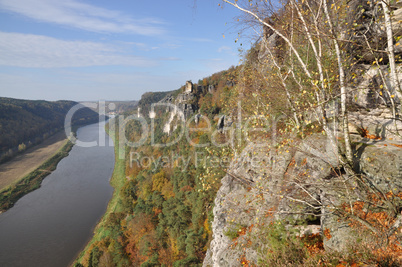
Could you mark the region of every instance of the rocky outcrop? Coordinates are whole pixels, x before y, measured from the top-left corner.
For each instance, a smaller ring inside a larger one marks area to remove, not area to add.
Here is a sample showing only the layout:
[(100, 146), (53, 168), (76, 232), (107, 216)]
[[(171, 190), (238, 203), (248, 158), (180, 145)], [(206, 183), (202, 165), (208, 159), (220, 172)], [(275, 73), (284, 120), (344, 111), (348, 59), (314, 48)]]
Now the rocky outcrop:
[[(292, 141), (283, 146), (275, 142), (263, 141), (261, 145), (249, 144), (232, 162), (217, 194), (213, 211), (214, 219), (212, 224), (213, 238), (203, 266), (242, 266), (241, 260), (247, 260), (251, 266), (259, 266), (259, 261), (269, 249), (267, 239), (266, 226), (275, 221), (280, 221), (303, 234), (306, 230), (319, 231), (323, 237), (324, 247), (328, 250), (342, 251), (347, 248), (348, 243), (355, 238), (355, 232), (341, 209), (345, 203), (354, 203), (368, 198), (368, 192), (379, 192), (379, 194), (400, 194), (402, 190), (402, 122), (399, 116), (402, 99), (396, 89), (391, 86), (388, 67), (387, 41), (381, 4), (374, 5), (373, 1), (351, 0), (348, 4), (347, 27), (350, 27), (341, 38), (352, 42), (345, 42), (343, 47), (358, 63), (350, 74), (353, 81), (348, 84), (349, 100), (348, 98), (350, 128), (355, 158), (355, 173), (343, 169), (338, 157), (338, 142), (342, 142), (340, 126), (332, 127), (338, 138), (330, 139), (319, 132), (301, 140), (294, 137), (286, 137)], [(280, 59), (280, 52), (275, 51), (283, 46), (279, 37), (268, 28), (264, 28), (264, 42), (275, 54), (276, 59)], [(398, 1), (390, 6), (393, 11), (393, 30), (396, 37), (402, 34), (402, 2)], [(394, 229), (402, 225), (401, 215), (396, 216), (402, 210), (402, 201), (398, 199), (393, 203), (397, 209)], [(397, 56), (402, 55), (401, 40), (395, 40), (394, 45)], [(226, 117), (221, 117), (218, 122), (218, 129), (224, 129)], [(402, 82), (401, 66), (399, 65), (398, 79)], [(308, 223), (303, 229), (297, 225), (301, 222)], [(377, 60), (380, 66), (372, 63)], [(271, 25), (275, 22), (267, 20)]]
[(175, 97), (170, 94), (166, 96), (161, 100), (157, 103), (166, 105), (166, 112), (170, 112), (168, 120), (164, 126), (163, 131), (165, 133), (170, 134), (172, 130), (177, 129), (177, 124), (173, 123), (179, 120), (186, 120), (193, 116), (196, 110), (194, 103), (197, 97), (198, 91), (194, 90), (193, 82), (187, 81), (185, 86), (182, 92)]
[[(383, 139), (386, 138), (398, 138), (399, 135), (402, 135), (402, 121), (397, 118), (400, 111), (401, 100), (397, 91), (391, 87), (388, 66), (379, 66), (366, 65), (360, 64), (353, 71), (358, 75), (349, 89), (349, 105), (351, 109), (349, 113), (349, 121), (353, 124), (352, 128), (364, 129), (367, 133)], [(398, 79), (402, 84), (402, 73), (398, 72)], [(392, 108), (395, 107), (395, 115)]]
[(217, 125), (217, 129), (222, 133), (230, 127), (232, 126), (233, 122), (233, 121), (231, 117), (226, 115), (222, 115), (218, 120)]
[[(318, 229), (322, 233), (326, 230), (332, 234), (330, 239), (324, 238), (324, 244), (327, 249), (338, 250), (344, 249), (349, 239), (353, 237), (347, 222), (342, 220), (330, 207), (341, 204), (352, 196), (355, 200), (365, 192), (355, 192), (351, 194), (344, 190), (346, 183), (353, 188), (355, 181), (348, 176), (342, 169), (337, 169), (339, 163), (331, 141), (321, 134), (315, 134), (292, 146), (288, 146), (281, 149), (274, 149), (267, 141), (262, 147), (250, 143), (232, 163), (216, 196), (214, 210), (214, 220), (212, 226), (213, 238), (203, 266), (241, 266), (240, 259), (247, 259), (251, 265), (257, 265), (267, 243), (263, 227), (274, 220), (280, 220), (286, 223), (302, 221), (308, 222), (307, 228), (314, 232)], [(361, 173), (365, 175), (370, 183), (384, 192), (402, 192), (402, 181), (399, 177), (399, 169), (402, 164), (402, 149), (397, 146), (402, 144), (402, 140), (380, 141), (362, 138), (357, 135), (352, 135), (353, 141), (357, 144), (356, 151), (360, 160), (359, 168)], [(242, 229), (245, 234), (234, 237), (229, 233)], [(319, 216), (315, 218), (312, 214)]]
[(183, 92), (177, 95), (177, 96), (174, 103), (184, 114), (185, 119), (187, 119), (193, 115), (196, 109), (193, 103), (196, 96), (196, 92), (195, 94), (193, 87), (194, 88), (193, 84), (189, 81), (187, 81)]
[[(347, 32), (344, 38), (353, 42), (346, 43), (345, 48), (350, 54), (355, 56), (360, 62), (370, 64), (377, 59), (382, 58), (382, 64), (387, 64), (388, 58), (386, 51), (387, 49), (387, 39), (382, 7), (380, 2), (360, 0), (351, 0), (348, 4), (348, 9), (347, 24), (350, 27)], [(395, 36), (401, 35), (402, 29), (400, 21), (402, 16), (402, 5), (400, 1), (390, 7), (394, 14), (392, 20), (392, 28)], [(397, 53), (402, 52), (396, 45)]]
[(193, 83), (191, 81), (187, 81), (185, 86), (184, 93), (193, 93)]

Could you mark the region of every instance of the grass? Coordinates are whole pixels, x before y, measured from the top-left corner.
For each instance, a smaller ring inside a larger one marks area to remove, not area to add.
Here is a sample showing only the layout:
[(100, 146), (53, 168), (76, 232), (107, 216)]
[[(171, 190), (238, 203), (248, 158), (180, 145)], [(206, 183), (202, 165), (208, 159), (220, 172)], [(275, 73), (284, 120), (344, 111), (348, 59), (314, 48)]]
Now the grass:
[(115, 156), (115, 162), (114, 169), (110, 183), (114, 188), (113, 196), (109, 202), (107, 209), (101, 220), (99, 222), (94, 231), (94, 235), (88, 243), (84, 249), (79, 255), (73, 265), (81, 261), (84, 256), (91, 247), (94, 242), (99, 241), (109, 235), (109, 231), (106, 229), (105, 224), (110, 214), (114, 212), (118, 212), (122, 211), (121, 201), (120, 190), (124, 185), (125, 181), (125, 159), (119, 159), (118, 154), (118, 148), (116, 137), (113, 132), (108, 132), (109, 135), (113, 140), (115, 144), (114, 148)]
[(42, 182), (46, 176), (56, 169), (57, 165), (62, 159), (68, 155), (73, 146), (73, 144), (68, 140), (54, 155), (47, 160), (41, 165), (33, 171), (24, 177), (16, 183), (0, 191), (0, 210), (1, 212), (5, 211), (10, 208), (22, 197), (26, 194), (40, 187)]
[(19, 182), (23, 178), (32, 172), (60, 150), (64, 146), (67, 139), (64, 131), (60, 131), (39, 144), (31, 147), (25, 150), (15, 157), (6, 162), (0, 163), (0, 177), (1, 175), (0, 184), (0, 192), (8, 187), (13, 185)]

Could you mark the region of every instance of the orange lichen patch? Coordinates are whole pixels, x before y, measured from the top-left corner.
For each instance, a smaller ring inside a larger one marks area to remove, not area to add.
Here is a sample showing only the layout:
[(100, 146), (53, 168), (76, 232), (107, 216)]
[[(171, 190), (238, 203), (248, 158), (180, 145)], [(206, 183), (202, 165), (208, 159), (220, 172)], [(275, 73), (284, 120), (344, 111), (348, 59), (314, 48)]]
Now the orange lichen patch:
[[(360, 218), (362, 218), (367, 222), (369, 223), (377, 229), (380, 230), (380, 229), (385, 230), (384, 228), (387, 228), (396, 220), (390, 217), (387, 213), (383, 211), (379, 212), (375, 212), (363, 209), (364, 205), (364, 201), (355, 201), (357, 202), (353, 203), (352, 207), (348, 206), (344, 206), (345, 211), (352, 213), (352, 209), (353, 209), (353, 213)], [(360, 226), (360, 223), (355, 220), (351, 220), (350, 226)], [(372, 202), (378, 202), (379, 200), (373, 197), (371, 198), (375, 201)], [(392, 192), (391, 194), (388, 194), (388, 196), (391, 196)]]
[(364, 137), (369, 133), (367, 129), (365, 128), (361, 128), (361, 136)]
[(330, 235), (330, 231), (327, 227), (327, 229), (325, 229), (323, 233), (324, 235), (327, 239), (331, 239), (332, 237), (331, 233)]
[(361, 131), (361, 136), (365, 138), (377, 140), (379, 140), (382, 138), (377, 135), (373, 135), (368, 133), (370, 132), (365, 128), (362, 128)]
[(381, 140), (382, 138), (376, 135), (372, 135), (370, 134), (365, 137), (367, 138), (377, 140)]
[(296, 163), (294, 158), (292, 158), (292, 159), (288, 166), (291, 167), (295, 165), (295, 163)]
[(275, 211), (275, 208), (271, 207), (265, 214), (265, 217), (272, 217)]
[(252, 265), (251, 266), (250, 261), (247, 260), (245, 256), (246, 255), (242, 255), (241, 259), (240, 257), (240, 264), (241, 262), (242, 266), (251, 267)]
[(400, 243), (395, 239), (397, 239), (395, 235), (394, 235), (389, 239), (389, 243), (384, 247), (380, 248), (372, 248), (373, 253), (379, 258), (377, 259), (385, 258), (390, 257), (388, 258), (401, 259), (402, 251), (402, 247)]
[(315, 233), (317, 234), (313, 234), (306, 236), (304, 236), (300, 238), (310, 255), (317, 254), (323, 252), (324, 250), (323, 242), (321, 237), (319, 233)]
[(238, 234), (238, 236), (240, 236), (244, 235), (248, 232), (252, 232), (251, 231), (254, 226), (254, 224), (251, 225), (247, 227), (247, 226), (241, 228)]
[(385, 201), (392, 201), (392, 198), (397, 197), (402, 198), (402, 191), (396, 194), (391, 191), (385, 194), (385, 198), (374, 194), (368, 196), (368, 198), (370, 205), (362, 201), (357, 201), (352, 204), (352, 206), (345, 204), (341, 206), (347, 213), (351, 213), (359, 219), (350, 218), (350, 226), (358, 231), (363, 231), (368, 228), (376, 230), (371, 234), (374, 239), (384, 239), (386, 236), (386, 242), (380, 248), (377, 243), (367, 243), (366, 245), (376, 256), (380, 260), (389, 257), (399, 259), (402, 254), (402, 247), (398, 240), (398, 235), (402, 230), (402, 226), (395, 230), (392, 230), (396, 221), (396, 217), (384, 211), (374, 211), (367, 208), (371, 205), (384, 205)]
[(397, 194), (393, 193), (395, 192), (390, 191), (384, 195), (387, 197), (385, 198), (390, 199), (394, 197), (398, 197), (402, 199), (402, 192), (400, 192)]
[(400, 148), (402, 148), (402, 145), (397, 144), (393, 144), (391, 143), (390, 145)]

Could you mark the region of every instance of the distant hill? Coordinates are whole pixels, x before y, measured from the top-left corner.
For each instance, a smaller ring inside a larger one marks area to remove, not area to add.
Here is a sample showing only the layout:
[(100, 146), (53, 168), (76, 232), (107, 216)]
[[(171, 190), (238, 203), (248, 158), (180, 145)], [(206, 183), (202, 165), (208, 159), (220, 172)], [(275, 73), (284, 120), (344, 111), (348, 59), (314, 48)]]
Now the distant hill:
[[(106, 101), (106, 106), (109, 107), (111, 103), (112, 104), (115, 104), (115, 108), (114, 111), (116, 111), (118, 113), (123, 113), (134, 109), (137, 108), (138, 104), (138, 101), (134, 101), (136, 100), (132, 101)], [(114, 110), (109, 110), (112, 111)]]
[[(105, 110), (106, 114), (110, 114), (115, 113), (120, 114), (131, 111), (137, 108), (138, 104), (138, 101), (134, 100), (130, 101), (105, 101)], [(100, 102), (96, 101), (88, 101), (86, 102), (81, 102), (82, 104), (93, 103), (97, 104), (99, 105), (95, 108), (90, 108), (97, 112), (99, 111), (99, 106)]]
[[(79, 103), (72, 101), (57, 101), (53, 102), (41, 100), (24, 100), (0, 97), (0, 161), (11, 156), (17, 152), (42, 141), (51, 135), (63, 129), (65, 117), (67, 113), (71, 108)], [(94, 123), (98, 121), (98, 113), (88, 108), (80, 108), (74, 115), (72, 121), (73, 125), (81, 125), (90, 123)]]
[(156, 103), (163, 99), (169, 95), (176, 96), (184, 87), (183, 88), (176, 90), (172, 91), (152, 92), (147, 92), (143, 94), (139, 102), (138, 101), (138, 106), (141, 110), (142, 115), (143, 114), (148, 114), (151, 104)]

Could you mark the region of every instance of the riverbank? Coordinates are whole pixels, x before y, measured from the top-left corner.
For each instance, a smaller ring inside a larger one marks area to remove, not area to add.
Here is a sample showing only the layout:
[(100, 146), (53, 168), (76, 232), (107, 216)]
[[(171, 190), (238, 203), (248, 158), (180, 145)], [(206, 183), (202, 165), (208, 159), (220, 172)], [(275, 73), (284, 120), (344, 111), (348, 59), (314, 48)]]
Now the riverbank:
[[(64, 139), (64, 142), (62, 141), (63, 146), (56, 151), (53, 155), (49, 153), (50, 149), (45, 150), (44, 154), (47, 155), (47, 159), (41, 164), (28, 174), (24, 176), (20, 179), (18, 176), (14, 176), (16, 181), (12, 181), (9, 177), (4, 177), (4, 181), (7, 178), (9, 185), (0, 190), (0, 213), (5, 211), (13, 206), (17, 201), (19, 199), (26, 194), (40, 187), (41, 183), (46, 176), (56, 169), (57, 165), (63, 158), (67, 156), (73, 145), (69, 140)], [(31, 154), (31, 156), (27, 156), (22, 159), (17, 159), (19, 166), (27, 166), (23, 163), (26, 163), (31, 160), (34, 160), (34, 162), (38, 162), (39, 159), (35, 159), (35, 154)], [(14, 162), (9, 162), (5, 164), (11, 164)], [(52, 155), (49, 159), (49, 154)]]
[(56, 153), (64, 146), (67, 139), (64, 131), (60, 131), (42, 142), (28, 149), (6, 162), (0, 164), (0, 191), (1, 191), (10, 186), (13, 185), (26, 176), (32, 172)]
[(115, 159), (112, 140), (100, 132), (104, 127), (105, 122), (101, 122), (82, 127), (77, 132), (77, 140), (89, 144), (96, 142), (101, 145), (86, 146), (82, 145), (74, 145), (68, 155), (57, 164), (57, 168), (48, 175), (42, 182), (39, 188), (25, 195), (10, 209), (0, 215), (0, 262), (0, 266), (69, 266), (93, 236), (93, 231), (105, 212), (114, 190), (110, 184)]
[(111, 178), (110, 183), (114, 189), (113, 195), (108, 204), (107, 209), (101, 219), (96, 226), (94, 230), (94, 234), (85, 247), (77, 257), (77, 259), (73, 262), (72, 266), (83, 266), (78, 264), (87, 263), (88, 262), (93, 245), (104, 238), (108, 235), (107, 223), (111, 214), (115, 212), (120, 212), (122, 209), (120, 202), (121, 198), (120, 196), (121, 192), (121, 188), (124, 186), (125, 180), (125, 159), (119, 159), (118, 152), (119, 147), (117, 137), (114, 130), (109, 131), (108, 127), (109, 123), (105, 128), (106, 133), (110, 136), (114, 143), (115, 163), (113, 173)]

